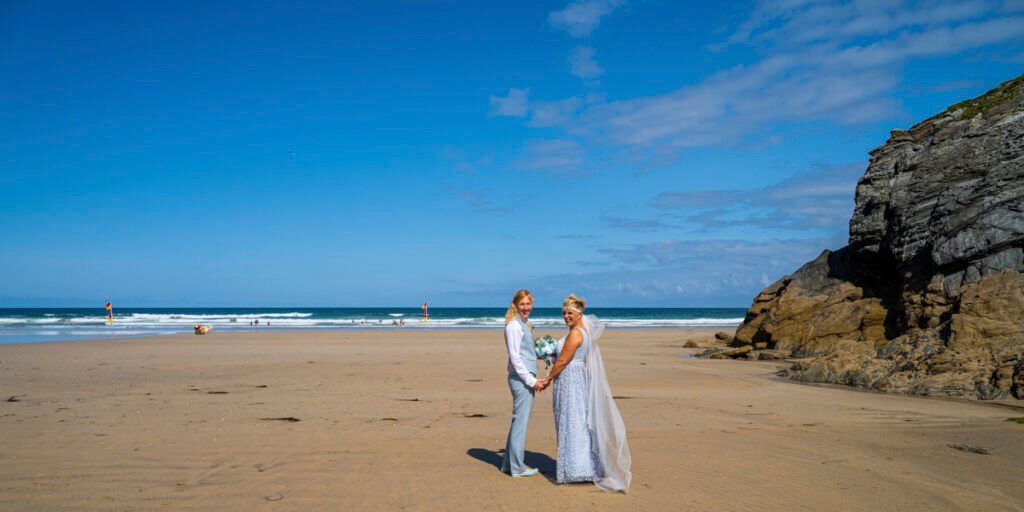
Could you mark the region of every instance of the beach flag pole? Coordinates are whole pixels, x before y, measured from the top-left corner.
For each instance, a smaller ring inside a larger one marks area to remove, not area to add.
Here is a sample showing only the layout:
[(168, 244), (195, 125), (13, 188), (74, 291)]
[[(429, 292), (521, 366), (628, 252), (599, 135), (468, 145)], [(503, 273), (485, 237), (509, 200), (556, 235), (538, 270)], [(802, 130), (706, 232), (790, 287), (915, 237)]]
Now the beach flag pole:
[(428, 307), (427, 302), (424, 302), (423, 307), (422, 305), (423, 313), (423, 318), (424, 322), (428, 322)]
[(105, 306), (106, 311), (107, 309), (108, 317), (108, 325), (112, 325), (112, 303), (108, 301)]

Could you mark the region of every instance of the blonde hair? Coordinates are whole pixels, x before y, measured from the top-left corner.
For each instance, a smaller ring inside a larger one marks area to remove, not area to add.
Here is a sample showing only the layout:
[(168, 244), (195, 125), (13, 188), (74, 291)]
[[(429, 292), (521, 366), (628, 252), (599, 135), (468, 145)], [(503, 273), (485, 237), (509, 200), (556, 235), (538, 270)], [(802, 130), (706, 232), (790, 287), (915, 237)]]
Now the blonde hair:
[(586, 306), (586, 301), (583, 299), (571, 293), (563, 302), (562, 308), (575, 310), (581, 313), (585, 310)]
[(532, 303), (534, 300), (532, 293), (525, 289), (521, 289), (516, 292), (512, 299), (505, 316), (505, 323), (506, 325), (514, 319), (518, 315), (518, 311), (516, 305), (521, 299), (528, 297)]

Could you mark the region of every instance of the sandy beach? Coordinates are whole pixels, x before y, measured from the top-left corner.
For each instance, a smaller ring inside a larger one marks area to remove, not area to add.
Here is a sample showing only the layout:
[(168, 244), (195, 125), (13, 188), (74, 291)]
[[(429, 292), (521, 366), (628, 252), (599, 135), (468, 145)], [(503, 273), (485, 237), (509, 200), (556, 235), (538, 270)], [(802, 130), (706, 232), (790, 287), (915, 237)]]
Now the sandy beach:
[(538, 466), (546, 475), (513, 480), (497, 471), (511, 412), (501, 332), (486, 331), (361, 331), (240, 333), (0, 346), (0, 510), (527, 510), (863, 510), (1024, 510), (1024, 425), (1006, 421), (1024, 415), (1013, 403), (998, 404), (876, 394), (834, 387), (796, 384), (774, 376), (786, 363), (687, 359), (686, 339), (710, 339), (712, 330), (669, 330), (610, 330), (602, 341), (610, 381), (627, 426), (633, 458), (633, 484), (629, 495), (609, 495), (588, 484), (560, 486), (553, 482), (556, 449), (549, 391), (539, 395), (529, 426), (527, 463)]

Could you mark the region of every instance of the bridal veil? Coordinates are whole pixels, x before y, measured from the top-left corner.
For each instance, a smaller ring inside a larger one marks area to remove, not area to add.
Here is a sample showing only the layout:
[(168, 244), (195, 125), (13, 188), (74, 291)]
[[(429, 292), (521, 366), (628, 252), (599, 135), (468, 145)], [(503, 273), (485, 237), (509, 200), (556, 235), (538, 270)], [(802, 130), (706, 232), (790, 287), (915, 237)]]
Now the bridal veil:
[(587, 315), (582, 318), (590, 337), (591, 344), (584, 360), (589, 377), (588, 404), (588, 424), (593, 436), (595, 449), (605, 470), (605, 476), (594, 483), (603, 490), (611, 492), (627, 492), (631, 481), (631, 457), (627, 442), (624, 423), (614, 400), (607, 378), (598, 342), (605, 329), (603, 324), (595, 315)]

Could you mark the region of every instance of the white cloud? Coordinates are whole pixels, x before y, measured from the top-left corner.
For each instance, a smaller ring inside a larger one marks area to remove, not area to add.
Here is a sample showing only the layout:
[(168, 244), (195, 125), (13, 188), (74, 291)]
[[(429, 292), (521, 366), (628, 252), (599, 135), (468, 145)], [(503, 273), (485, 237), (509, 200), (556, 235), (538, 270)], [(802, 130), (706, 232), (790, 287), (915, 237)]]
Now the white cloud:
[[(904, 111), (898, 97), (905, 68), (914, 60), (955, 56), (1003, 44), (1016, 51), (1024, 37), (1024, 17), (1008, 14), (1017, 4), (978, 0), (929, 2), (877, 0), (828, 1), (788, 0), (762, 3), (732, 35), (727, 44), (749, 46), (761, 57), (747, 64), (733, 66), (661, 94), (612, 101), (574, 96), (559, 101), (527, 102), (525, 91), (505, 98), (492, 98), (492, 111), (499, 115), (529, 116), (528, 126), (561, 129), (552, 138), (576, 140), (580, 150), (574, 152), (573, 166), (579, 170), (587, 159), (591, 169), (597, 168), (596, 155), (610, 156), (636, 169), (671, 163), (686, 149), (715, 146), (753, 148), (779, 141), (779, 128), (788, 124), (814, 122), (853, 125), (900, 118)], [(599, 21), (622, 2), (579, 0), (550, 16), (551, 23), (579, 35), (589, 34)], [(570, 59), (572, 73), (587, 81), (604, 73), (595, 61), (593, 47), (579, 46)]]
[(554, 27), (565, 30), (574, 37), (586, 37), (599, 25), (601, 19), (623, 3), (623, 0), (577, 0), (561, 10), (550, 13), (548, 19), (549, 23)]
[(909, 59), (953, 54), (999, 42), (1024, 38), (1024, 17), (1015, 17), (966, 24), (952, 28), (936, 28), (929, 31), (904, 35), (892, 40), (878, 42), (867, 46), (851, 47), (840, 51), (830, 63), (831, 68), (865, 68), (885, 66)]
[(662, 192), (652, 201), (650, 206), (661, 209), (692, 209), (723, 208), (731, 205), (743, 198), (743, 193), (736, 190), (698, 190), (685, 192)]
[(572, 174), (581, 173), (584, 163), (584, 151), (582, 147), (577, 141), (570, 139), (558, 139), (554, 140), (540, 140), (528, 141), (526, 145), (526, 157), (518, 163), (520, 168), (526, 170), (541, 170)]
[[(954, 55), (996, 44), (1024, 41), (1024, 17), (998, 16), (986, 2), (944, 3), (919, 9), (913, 3), (869, 2), (865, 0), (850, 3), (789, 1), (763, 5), (731, 39), (738, 43), (773, 42), (760, 60), (722, 70), (696, 83), (664, 94), (589, 105), (560, 124), (568, 133), (592, 143), (638, 151), (676, 151), (694, 147), (744, 145), (749, 138), (767, 138), (778, 124), (810, 121), (855, 124), (891, 119), (902, 112), (901, 104), (891, 96), (900, 86), (904, 65), (911, 60)], [(806, 32), (820, 25), (849, 27), (824, 29), (821, 34)], [(885, 14), (886, 20), (878, 20), (879, 13)], [(976, 19), (983, 13), (991, 19)]]
[(492, 116), (523, 117), (527, 115), (529, 103), (528, 98), (529, 91), (525, 89), (510, 88), (506, 97), (490, 96), (489, 98)]
[(573, 118), (574, 114), (583, 106), (583, 100), (576, 97), (571, 97), (563, 100), (547, 102), (537, 101), (532, 103), (530, 124), (539, 127), (554, 126), (564, 123)]
[(939, 24), (958, 23), (977, 19), (993, 10), (993, 2), (984, 0), (929, 1), (925, 2), (880, 0), (855, 0), (846, 2), (830, 1), (823, 2), (803, 1), (777, 2), (760, 2), (751, 15), (729, 39), (729, 43), (765, 43), (778, 46), (787, 46), (818, 42), (843, 42), (859, 37), (884, 37), (892, 35), (903, 29), (917, 29), (931, 27)]
[(635, 231), (647, 231), (664, 229), (673, 227), (659, 220), (644, 219), (626, 218), (617, 216), (605, 215), (600, 218), (604, 223), (613, 228)]
[(556, 289), (570, 286), (594, 303), (608, 302), (613, 303), (651, 303), (702, 306), (716, 305), (747, 306), (755, 295), (767, 285), (792, 272), (827, 249), (835, 249), (843, 245), (844, 240), (832, 238), (808, 238), (758, 241), (738, 240), (668, 240), (603, 251), (622, 266), (614, 271), (574, 274), (568, 279), (564, 276), (548, 276), (543, 283)]
[[(714, 266), (709, 263), (715, 261), (730, 260), (731, 264), (725, 268), (740, 271), (749, 271), (756, 275), (761, 274), (766, 267), (783, 267), (787, 269), (794, 270), (826, 248), (833, 247), (843, 241), (823, 238), (757, 241), (741, 240), (667, 240), (658, 242), (634, 245), (624, 249), (607, 249), (603, 251), (623, 263), (638, 264), (655, 268), (662, 267), (697, 265)], [(792, 253), (800, 253), (794, 259)]]
[(598, 77), (602, 75), (605, 71), (595, 62), (594, 57), (595, 52), (592, 47), (581, 46), (576, 48), (570, 56), (569, 61), (571, 69), (571, 74), (583, 79), (590, 79)]
[(569, 291), (585, 297), (593, 307), (638, 306), (713, 307), (748, 307), (755, 296), (766, 286), (797, 269), (820, 254), (823, 250), (840, 248), (845, 241), (837, 238), (796, 238), (758, 241), (713, 239), (709, 240), (669, 240), (597, 250), (597, 255), (606, 254), (607, 261), (577, 261), (564, 271), (532, 276), (518, 276), (514, 282), (479, 284), (466, 283), (465, 289), (450, 293), (451, 300), (464, 304), (468, 297), (480, 297), (479, 302), (494, 301), (494, 297), (503, 298), (510, 290), (526, 287), (536, 295), (541, 303), (557, 305)]
[(475, 211), (483, 213), (506, 213), (510, 210), (505, 207), (499, 207), (494, 204), (494, 202), (486, 198), (479, 191), (460, 191), (458, 194), (460, 198), (472, 207)]
[(584, 111), (573, 128), (593, 139), (622, 146), (691, 148), (720, 144), (738, 144), (744, 135), (780, 122), (815, 120), (828, 120), (843, 123), (859, 123), (890, 115), (900, 107), (883, 95), (897, 86), (898, 80), (891, 72), (877, 69), (832, 69), (828, 64), (834, 55), (818, 50), (801, 55), (781, 55), (765, 59), (750, 66), (738, 66), (712, 75), (702, 83), (679, 89), (666, 95), (620, 101), (598, 105)]
[(739, 222), (766, 227), (802, 230), (811, 229), (830, 229), (838, 230), (845, 227), (853, 211), (856, 183), (866, 168), (866, 161), (839, 167), (826, 166), (810, 172), (801, 173), (773, 185), (754, 190), (703, 190), (683, 192), (664, 192), (655, 197), (649, 205), (657, 209), (694, 212), (686, 220), (710, 229), (731, 225)]

